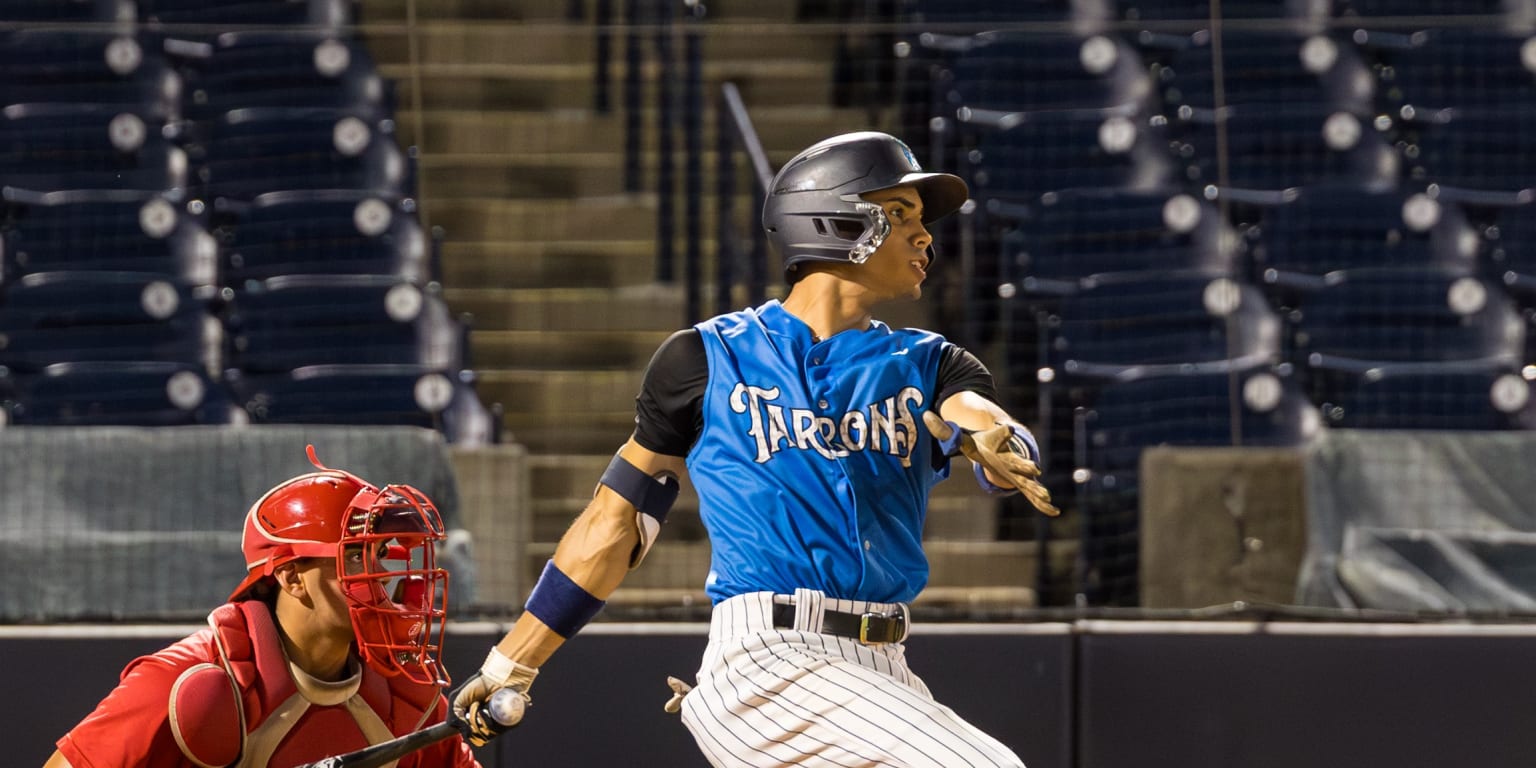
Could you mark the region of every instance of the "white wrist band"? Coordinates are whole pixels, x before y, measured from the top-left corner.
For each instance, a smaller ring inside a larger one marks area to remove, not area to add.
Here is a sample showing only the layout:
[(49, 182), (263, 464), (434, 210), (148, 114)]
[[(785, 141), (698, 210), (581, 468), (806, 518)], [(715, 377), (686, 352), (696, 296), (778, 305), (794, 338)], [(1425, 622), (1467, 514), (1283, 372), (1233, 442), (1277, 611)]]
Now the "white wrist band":
[(509, 686), (519, 681), (529, 685), (538, 673), (537, 669), (520, 664), (507, 657), (493, 646), (481, 668), (480, 673), (483, 678), (502, 686)]

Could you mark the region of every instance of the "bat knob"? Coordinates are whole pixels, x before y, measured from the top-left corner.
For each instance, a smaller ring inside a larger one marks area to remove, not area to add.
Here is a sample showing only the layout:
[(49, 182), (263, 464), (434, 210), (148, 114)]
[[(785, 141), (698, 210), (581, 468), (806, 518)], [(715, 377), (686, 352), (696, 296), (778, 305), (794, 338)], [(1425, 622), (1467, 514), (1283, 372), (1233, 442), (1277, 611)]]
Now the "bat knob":
[(494, 692), (487, 702), (485, 710), (494, 721), (503, 726), (509, 727), (517, 724), (523, 717), (526, 704), (525, 698), (515, 690), (509, 688), (505, 688)]

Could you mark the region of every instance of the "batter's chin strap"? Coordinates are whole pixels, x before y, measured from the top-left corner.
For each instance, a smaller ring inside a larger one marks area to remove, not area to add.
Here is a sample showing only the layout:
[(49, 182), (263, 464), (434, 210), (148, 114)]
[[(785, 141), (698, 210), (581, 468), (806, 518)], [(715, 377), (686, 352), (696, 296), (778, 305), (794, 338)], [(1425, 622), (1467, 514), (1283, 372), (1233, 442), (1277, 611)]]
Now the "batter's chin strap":
[(669, 472), (654, 476), (635, 466), (621, 455), (615, 455), (599, 480), (600, 485), (607, 486), (637, 509), (636, 522), (640, 535), (640, 541), (632, 554), (629, 567), (633, 569), (641, 563), (658, 536), (661, 528), (680, 491), (680, 481)]

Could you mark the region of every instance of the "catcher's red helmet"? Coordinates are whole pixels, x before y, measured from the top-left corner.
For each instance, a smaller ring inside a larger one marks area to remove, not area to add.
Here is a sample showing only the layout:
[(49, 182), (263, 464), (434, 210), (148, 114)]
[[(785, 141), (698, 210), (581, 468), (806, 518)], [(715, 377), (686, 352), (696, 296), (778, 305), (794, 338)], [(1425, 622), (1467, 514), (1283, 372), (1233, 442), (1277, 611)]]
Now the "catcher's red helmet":
[(347, 472), (323, 467), (310, 446), (308, 457), (320, 471), (291, 478), (268, 491), (248, 511), (241, 541), (249, 573), (229, 597), (231, 601), (245, 599), (253, 586), (272, 575), (281, 565), (302, 558), (334, 558), (357, 640), (359, 656), (378, 671), (389, 676), (402, 674), (419, 683), (443, 685), (449, 680), (436, 655), (441, 650), (448, 581), (447, 572), (435, 565), (435, 543), (445, 537), (440, 515), (430, 499), (411, 486), (391, 485), (380, 489)]

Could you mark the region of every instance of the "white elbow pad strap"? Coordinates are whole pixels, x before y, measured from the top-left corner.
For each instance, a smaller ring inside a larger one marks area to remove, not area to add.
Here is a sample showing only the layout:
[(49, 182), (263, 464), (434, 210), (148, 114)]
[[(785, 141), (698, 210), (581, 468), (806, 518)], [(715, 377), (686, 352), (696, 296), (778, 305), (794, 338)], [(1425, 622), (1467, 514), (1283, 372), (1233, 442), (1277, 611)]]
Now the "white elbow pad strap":
[(640, 541), (631, 557), (630, 567), (634, 568), (642, 561), (656, 539), (662, 526), (680, 491), (680, 484), (676, 477), (667, 474), (657, 477), (648, 474), (619, 455), (615, 456), (600, 478), (600, 484), (608, 487), (637, 509), (636, 522), (640, 537)]

